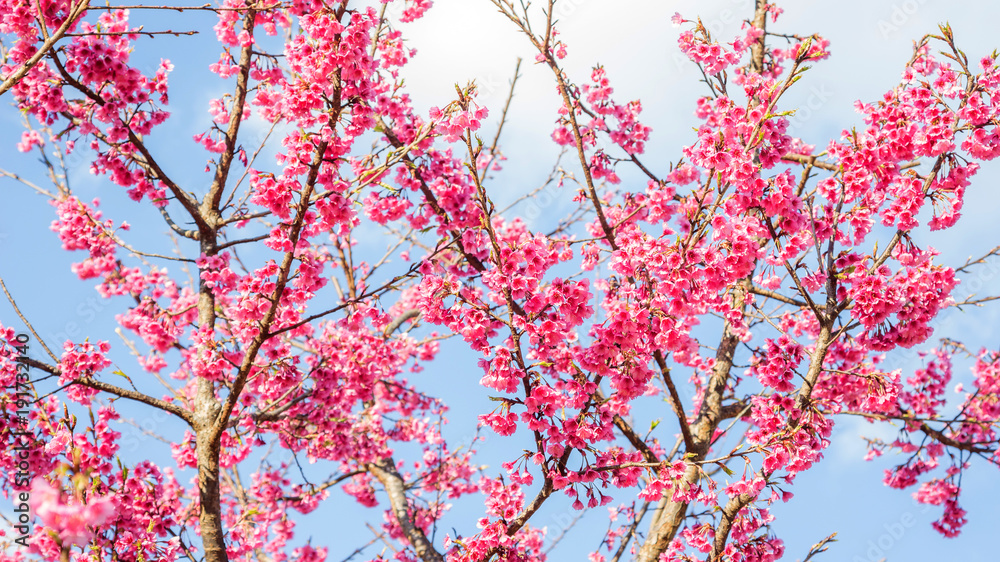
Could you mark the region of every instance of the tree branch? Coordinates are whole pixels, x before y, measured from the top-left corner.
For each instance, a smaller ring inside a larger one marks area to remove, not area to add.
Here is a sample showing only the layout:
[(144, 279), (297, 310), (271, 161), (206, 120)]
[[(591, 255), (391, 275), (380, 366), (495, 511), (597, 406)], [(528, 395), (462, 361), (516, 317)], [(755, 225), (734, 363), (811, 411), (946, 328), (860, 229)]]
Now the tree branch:
[(392, 511), (396, 519), (417, 555), (424, 562), (444, 562), (444, 557), (436, 551), (424, 531), (415, 525), (409, 512), (409, 503), (405, 495), (405, 483), (402, 477), (398, 472), (393, 459), (389, 457), (374, 463), (369, 463), (367, 467), (370, 473), (381, 482), (389, 498)]
[[(85, 12), (88, 7), (89, 0), (80, 0), (75, 4), (71, 4), (69, 15), (55, 32), (47, 37), (44, 42), (34, 54), (0, 84), (0, 97), (16, 84), (45, 56), (52, 50), (55, 45), (68, 31), (80, 16)], [(44, 35), (49, 35), (45, 30), (45, 24), (40, 20), (39, 24)]]
[[(149, 396), (140, 392), (119, 387), (115, 385), (88, 377), (75, 379), (71, 384), (77, 384), (111, 394), (123, 398), (143, 403), (175, 415), (191, 425), (193, 424), (193, 417), (191, 412), (175, 404)], [(33, 359), (28, 358), (25, 362), (32, 367), (49, 373), (59, 377), (62, 373), (59, 368)]]

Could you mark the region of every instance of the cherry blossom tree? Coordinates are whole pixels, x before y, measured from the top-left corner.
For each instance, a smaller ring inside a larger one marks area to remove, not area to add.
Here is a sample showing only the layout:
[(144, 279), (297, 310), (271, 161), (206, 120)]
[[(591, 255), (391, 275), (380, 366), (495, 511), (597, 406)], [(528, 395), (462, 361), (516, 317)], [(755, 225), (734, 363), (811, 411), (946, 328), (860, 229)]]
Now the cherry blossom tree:
[[(643, 154), (653, 128), (641, 121), (642, 103), (620, 100), (602, 66), (585, 77), (569, 75), (553, 0), (534, 7), (511, 0), (491, 0), (501, 20), (533, 47), (561, 100), (552, 137), (567, 155), (548, 180), (578, 205), (550, 231), (534, 230), (493, 203), (505, 160), (501, 140), (517, 78), (506, 106), (487, 111), (471, 83), (425, 114), (415, 111), (400, 72), (414, 54), (402, 33), (407, 22), (434, 14), (429, 0), (333, 1), (233, 0), (189, 10), (212, 13), (221, 56), (210, 68), (230, 90), (210, 104), (211, 121), (186, 149), (207, 181), (189, 184), (157, 154), (157, 129), (167, 121), (169, 60), (145, 71), (132, 62), (133, 52), (156, 47), (129, 19), (130, 9), (177, 10), (166, 6), (113, 7), (72, 0), (0, 0), (3, 97), (28, 117), (19, 150), (40, 155), (52, 182), (47, 188), (3, 170), (49, 200), (56, 214), (50, 230), (79, 258), (72, 271), (117, 310), (118, 334), (94, 333), (83, 339), (46, 342), (35, 328), (44, 318), (3, 289), (18, 316), (0, 324), (1, 435), (10, 454), (0, 457), (5, 496), (29, 507), (33, 524), (7, 536), (4, 560), (324, 561), (330, 545), (303, 540), (296, 521), (331, 499), (335, 489), (386, 515), (373, 523), (386, 557), (359, 544), (356, 555), (405, 561), (545, 561), (544, 530), (532, 519), (546, 503), (566, 501), (590, 518), (612, 520), (593, 560), (776, 560), (786, 549), (770, 528), (772, 503), (790, 501), (793, 478), (821, 460), (836, 423), (853, 416), (902, 428), (894, 442), (870, 440), (869, 457), (893, 454), (899, 461), (883, 482), (941, 510), (935, 530), (955, 537), (967, 519), (960, 501), (963, 472), (999, 464), (1000, 354), (934, 333), (934, 319), (949, 307), (981, 305), (991, 297), (953, 298), (961, 277), (1000, 253), (953, 264), (910, 234), (953, 228), (979, 165), (1000, 155), (1000, 64), (995, 53), (970, 62), (947, 25), (917, 41), (898, 84), (878, 100), (856, 106), (865, 122), (819, 149), (789, 135), (785, 94), (828, 54), (828, 41), (817, 35), (772, 33), (782, 8), (757, 0), (738, 37), (713, 37), (703, 23), (676, 15), (682, 52), (700, 67), (706, 91), (693, 108), (701, 125), (672, 163)], [(446, 401), (427, 392), (424, 368), (441, 364), (440, 339), (453, 337), (479, 356), (481, 386), (495, 408), (479, 415), (480, 428), (505, 455), (503, 467), (481, 467), (479, 433), (465, 444), (445, 440)], [(176, 246), (173, 253), (151, 250), (126, 222), (73, 195), (64, 159), (85, 148), (94, 152), (89, 168), (141, 206), (153, 206)], [(185, 428), (171, 436), (172, 464), (125, 455), (114, 424), (125, 407), (163, 412)], [(433, 531), (458, 526), (448, 508), (463, 496), (480, 502), (472, 534)], [(893, 368), (890, 351), (935, 342), (920, 370)], [(945, 401), (955, 363), (972, 361), (972, 382), (958, 404)], [(638, 409), (661, 409), (670, 421), (647, 429), (633, 422)], [(319, 483), (302, 477), (299, 460), (323, 466), (329, 476)], [(374, 231), (384, 238), (384, 255), (361, 250)], [(251, 117), (269, 124), (266, 136), (247, 133)], [(642, 174), (642, 183), (621, 180), (626, 169)], [(281, 145), (275, 158), (263, 157), (265, 147)], [(807, 557), (829, 547), (828, 536)]]

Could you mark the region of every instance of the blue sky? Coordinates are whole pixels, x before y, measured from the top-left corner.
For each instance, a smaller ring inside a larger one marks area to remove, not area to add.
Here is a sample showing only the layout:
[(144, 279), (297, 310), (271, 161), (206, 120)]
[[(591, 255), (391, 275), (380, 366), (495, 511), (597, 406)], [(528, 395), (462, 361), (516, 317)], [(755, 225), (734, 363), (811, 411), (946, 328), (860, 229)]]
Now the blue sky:
[[(824, 462), (796, 479), (793, 502), (775, 508), (774, 530), (786, 541), (788, 561), (803, 558), (811, 544), (836, 531), (840, 541), (818, 560), (995, 560), (995, 527), (1000, 518), (1000, 485), (996, 469), (977, 462), (963, 479), (963, 502), (969, 521), (958, 539), (944, 539), (929, 527), (940, 511), (913, 503), (908, 491), (890, 490), (881, 484), (881, 470), (892, 465), (892, 458), (866, 463), (861, 435), (892, 437), (893, 430), (852, 419), (840, 423)], [(995, 31), (1000, 5), (986, 1), (945, 2), (941, 0), (811, 2), (799, 0), (780, 3), (786, 9), (777, 30), (805, 34), (816, 32), (831, 40), (831, 58), (816, 65), (786, 99), (786, 107), (808, 104), (795, 121), (797, 135), (820, 147), (859, 121), (852, 102), (875, 100), (896, 83), (915, 39), (949, 20), (961, 48), (975, 61), (1000, 45)], [(404, 72), (417, 109), (443, 105), (454, 96), (454, 84), (476, 79), (495, 124), (517, 56), (524, 57), (523, 74), (502, 144), (509, 159), (490, 187), (499, 207), (537, 186), (547, 174), (559, 150), (549, 139), (558, 102), (548, 70), (534, 65), (530, 45), (486, 0), (439, 0), (423, 20), (401, 27), (419, 54)], [(692, 138), (694, 100), (705, 92), (695, 66), (680, 59), (675, 44), (678, 32), (668, 20), (676, 10), (689, 19), (698, 15), (719, 38), (734, 36), (752, 3), (748, 0), (683, 1), (623, 0), (562, 0), (557, 12), (570, 54), (564, 67), (576, 81), (583, 82), (596, 62), (605, 65), (619, 100), (640, 98), (644, 105), (644, 123), (654, 128), (645, 160), (662, 171)], [(43, 199), (17, 183), (0, 177), (0, 273), (38, 328), (51, 341), (64, 334), (78, 340), (86, 336), (119, 342), (113, 331), (120, 304), (100, 300), (90, 284), (77, 282), (68, 265), (78, 257), (63, 252), (48, 226), (54, 215)], [(140, 39), (134, 57), (141, 68), (153, 68), (163, 56), (177, 66), (170, 78), (172, 119), (157, 131), (150, 143), (175, 179), (197, 191), (210, 180), (203, 171), (206, 155), (189, 139), (209, 126), (208, 101), (231, 88), (206, 69), (219, 53), (212, 32), (196, 37)], [(476, 415), (488, 407), (475, 358), (456, 341), (443, 342), (440, 359), (411, 381), (452, 404), (448, 437), (460, 442), (473, 435)], [(998, 243), (997, 192), (1000, 164), (984, 165), (967, 197), (963, 221), (946, 235), (917, 239), (941, 249), (947, 264), (958, 265), (971, 255), (981, 255)], [(74, 190), (82, 200), (100, 196), (107, 216), (135, 224), (132, 239), (155, 251), (170, 251), (161, 219), (145, 205), (136, 205), (104, 178), (90, 177), (85, 160), (77, 159), (69, 170)], [(330, 561), (341, 560), (370, 536), (361, 521), (381, 522), (381, 511), (359, 508), (343, 495), (339, 495), (302, 524), (302, 529), (331, 548)], [(997, 308), (949, 315), (939, 325), (940, 334), (967, 340), (975, 348), (1000, 346)], [(45, 180), (33, 158), (13, 151), (20, 130), (17, 110), (0, 107), (0, 166), (43, 184)], [(608, 520), (598, 511), (569, 530), (551, 560), (579, 560), (597, 546)], [(214, 22), (210, 13), (133, 14), (148, 29), (209, 29)], [(565, 496), (557, 495), (533, 521), (556, 536), (575, 516)], [(123, 424), (127, 454), (163, 460), (170, 452), (164, 445)], [(481, 460), (495, 471), (521, 449), (518, 439), (488, 436)], [(442, 529), (473, 533), (479, 497), (460, 501)], [(123, 408), (140, 425), (176, 438), (179, 426), (144, 410)], [(537, 212), (521, 206), (511, 212), (538, 227), (570, 206), (558, 200)], [(982, 293), (998, 293), (1000, 275), (982, 279)], [(6, 302), (0, 302), (0, 317), (6, 325), (18, 325)], [(662, 416), (651, 407), (636, 413), (639, 420)], [(904, 373), (919, 364), (906, 359)], [(955, 374), (963, 378), (967, 371), (960, 365)]]

